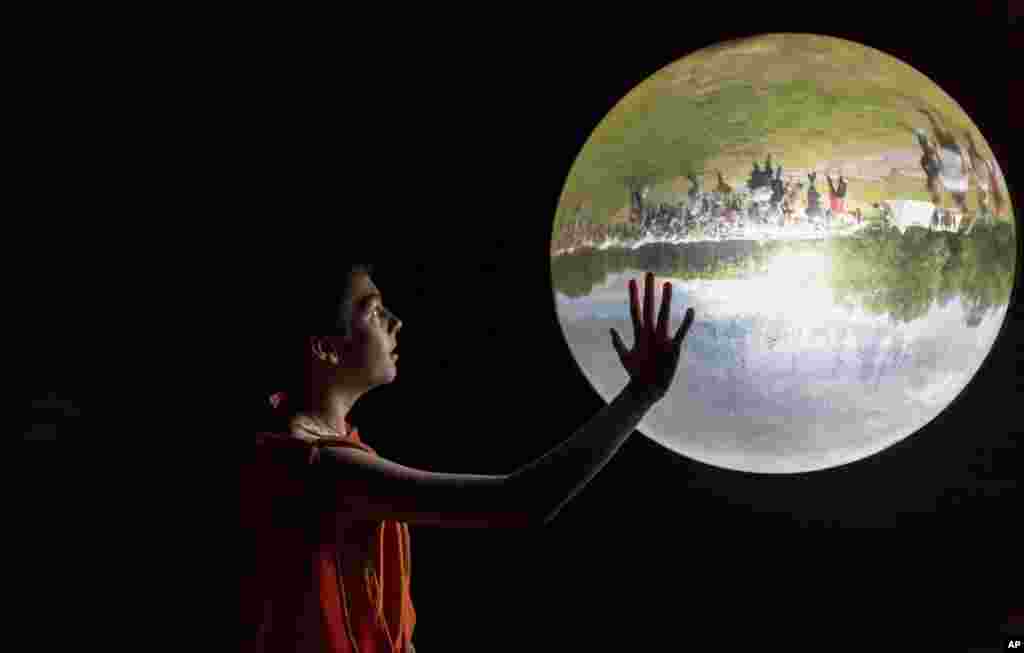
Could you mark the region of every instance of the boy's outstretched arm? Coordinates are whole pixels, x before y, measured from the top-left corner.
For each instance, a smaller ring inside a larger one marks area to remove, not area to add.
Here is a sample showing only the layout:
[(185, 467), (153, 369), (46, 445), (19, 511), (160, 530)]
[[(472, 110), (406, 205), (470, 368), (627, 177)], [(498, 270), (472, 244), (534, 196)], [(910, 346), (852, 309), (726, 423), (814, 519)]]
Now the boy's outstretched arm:
[(509, 478), (510, 492), (539, 511), (541, 523), (548, 524), (571, 499), (575, 497), (611, 459), (651, 407), (666, 394), (675, 376), (683, 341), (692, 323), (694, 315), (692, 308), (687, 311), (682, 324), (672, 339), (668, 334), (671, 304), (671, 285), (666, 282), (657, 325), (653, 321), (654, 275), (648, 272), (645, 282), (644, 308), (641, 316), (636, 281), (630, 281), (630, 305), (635, 337), (633, 350), (627, 350), (615, 329), (611, 330), (612, 343), (631, 378), (628, 384), (613, 401), (594, 416), (570, 438), (540, 458), (515, 471)]
[(535, 522), (546, 525), (554, 519), (565, 505), (575, 497), (608, 463), (653, 405), (652, 400), (634, 392), (628, 384), (613, 401), (602, 409), (569, 438), (541, 457), (508, 475), (508, 487), (512, 501), (521, 503), (532, 514), (536, 515)]
[(320, 469), (334, 490), (334, 509), (365, 520), (394, 520), (413, 524), (463, 528), (522, 527), (549, 523), (567, 503), (606, 465), (650, 408), (666, 394), (674, 378), (683, 340), (693, 322), (693, 310), (688, 310), (674, 338), (668, 336), (672, 286), (665, 284), (661, 309), (656, 326), (653, 317), (654, 275), (648, 272), (642, 315), (635, 281), (630, 281), (630, 305), (635, 337), (633, 349), (627, 349), (615, 329), (611, 331), (612, 343), (631, 379), (623, 391), (567, 440), (536, 460), (507, 475), (446, 474), (412, 468), (350, 448), (325, 447), (320, 458)]

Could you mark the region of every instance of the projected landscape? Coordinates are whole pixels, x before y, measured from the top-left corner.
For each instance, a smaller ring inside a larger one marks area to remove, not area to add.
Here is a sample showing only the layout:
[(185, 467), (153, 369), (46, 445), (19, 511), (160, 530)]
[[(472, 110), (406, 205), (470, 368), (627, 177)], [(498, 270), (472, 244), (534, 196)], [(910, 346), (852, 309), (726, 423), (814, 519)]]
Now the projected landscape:
[(678, 377), (669, 395), (648, 414), (639, 430), (678, 453), (722, 468), (771, 473), (790, 473), (831, 467), (865, 458), (916, 432), (950, 404), (974, 376), (999, 333), (1014, 281), (1016, 247), (1015, 217), (1001, 172), (985, 139), (962, 109), (929, 79), (891, 56), (847, 41), (811, 35), (773, 34), (719, 45), (695, 53), (660, 70), (625, 97), (596, 128), (570, 170), (553, 223), (551, 252), (554, 298), (567, 343), (592, 386), (609, 401), (627, 381), (607, 333), (614, 326), (631, 345), (627, 282), (650, 271), (674, 285), (673, 333), (688, 306), (697, 311)]

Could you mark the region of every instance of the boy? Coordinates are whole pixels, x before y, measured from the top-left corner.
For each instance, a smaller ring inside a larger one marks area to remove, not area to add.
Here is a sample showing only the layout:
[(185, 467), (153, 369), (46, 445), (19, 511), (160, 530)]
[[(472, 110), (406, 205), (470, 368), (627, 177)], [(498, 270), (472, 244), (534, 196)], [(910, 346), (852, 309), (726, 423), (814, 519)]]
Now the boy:
[(396, 353), (402, 322), (386, 308), (381, 290), (374, 284), (368, 264), (338, 264), (339, 290), (298, 307), (301, 314), (333, 335), (290, 336), (297, 369), (271, 401), (276, 411), (268, 432), (258, 434), (254, 451), (242, 467), (243, 525), (256, 543), (242, 590), (243, 651), (325, 651), (410, 653), (416, 617), (410, 594), (411, 555), (408, 523), (458, 528), (519, 528), (546, 525), (603, 468), (654, 404), (665, 396), (674, 378), (683, 341), (694, 319), (690, 311), (673, 338), (668, 337), (672, 286), (666, 282), (657, 323), (654, 316), (654, 274), (647, 273), (642, 311), (636, 281), (630, 281), (630, 306), (635, 338), (633, 349), (627, 349), (615, 329), (611, 330), (612, 344), (631, 378), (622, 393), (566, 441), (536, 460), (507, 475), (449, 474), (411, 468), (378, 456), (346, 418), (355, 402), (372, 389), (393, 382), (398, 373)]

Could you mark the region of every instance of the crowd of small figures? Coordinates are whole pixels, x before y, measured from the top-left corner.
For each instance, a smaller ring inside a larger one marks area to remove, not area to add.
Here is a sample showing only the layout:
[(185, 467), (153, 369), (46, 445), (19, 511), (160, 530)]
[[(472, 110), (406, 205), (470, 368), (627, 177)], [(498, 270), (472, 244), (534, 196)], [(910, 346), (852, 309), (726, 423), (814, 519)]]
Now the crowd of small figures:
[(552, 239), (551, 252), (552, 256), (589, 244), (602, 243), (612, 239), (625, 240), (639, 240), (644, 236), (643, 229), (638, 223), (596, 224), (587, 222), (576, 222), (571, 224), (560, 233), (556, 233)]
[(854, 227), (864, 223), (863, 214), (859, 211), (834, 215), (829, 209), (808, 213), (805, 209), (784, 212), (780, 206), (767, 202), (755, 202), (736, 192), (727, 196), (715, 192), (675, 204), (649, 204), (639, 213), (634, 213), (628, 221), (609, 224), (599, 224), (581, 219), (569, 224), (552, 236), (551, 255), (557, 255), (581, 246), (594, 245), (611, 241), (637, 241), (646, 238), (679, 238), (716, 240), (742, 237), (748, 232), (755, 230), (762, 232), (772, 231), (781, 237), (785, 232), (808, 231), (824, 233), (831, 230)]
[[(647, 202), (648, 187), (633, 185), (630, 190), (631, 204), (628, 221), (598, 225), (578, 214), (576, 221), (557, 230), (552, 241), (551, 255), (557, 255), (581, 246), (593, 246), (615, 241), (638, 241), (646, 238), (700, 240), (753, 237), (782, 238), (850, 231), (863, 227), (890, 224), (892, 216), (886, 203), (873, 204), (866, 220), (863, 207), (847, 203), (847, 181), (841, 173), (836, 181), (827, 173), (828, 197), (817, 191), (817, 171), (806, 172), (806, 182), (801, 177), (784, 176), (782, 165), (774, 165), (770, 153), (762, 167), (755, 160), (749, 179), (737, 189), (727, 183), (721, 171), (717, 171), (717, 183), (708, 193), (695, 173), (687, 174), (691, 187), (685, 200), (673, 204)], [(994, 170), (971, 146), (970, 159), (976, 163), (968, 166), (968, 159), (947, 133), (942, 141), (961, 164), (963, 175), (972, 170), (979, 191), (977, 215), (990, 224), (995, 221), (991, 214), (1002, 215), (1004, 203)], [(970, 232), (975, 216), (966, 209), (966, 189), (953, 185), (956, 209), (935, 208), (930, 220), (932, 229)], [(925, 153), (922, 161), (934, 207), (942, 207), (939, 169), (928, 163), (929, 143), (923, 130), (917, 130)], [(926, 111), (938, 136), (945, 134), (935, 118)], [(992, 189), (993, 203), (990, 207), (988, 188)], [(982, 163), (987, 174), (981, 174)]]

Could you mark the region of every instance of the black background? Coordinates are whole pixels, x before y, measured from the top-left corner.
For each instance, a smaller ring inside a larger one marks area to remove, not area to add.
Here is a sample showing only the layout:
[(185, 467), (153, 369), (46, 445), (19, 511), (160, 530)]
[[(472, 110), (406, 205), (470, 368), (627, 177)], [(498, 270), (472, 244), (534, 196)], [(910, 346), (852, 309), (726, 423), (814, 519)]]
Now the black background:
[[(741, 7), (662, 14), (652, 7), (616, 8), (599, 24), (504, 9), (485, 15), (402, 17), (400, 29), (374, 23), (367, 42), (345, 43), (339, 58), (336, 40), (267, 40), (261, 53), (238, 61), (257, 70), (252, 175), (240, 186), (255, 211), (241, 277), (255, 290), (257, 306), (278, 306), (262, 294), (268, 283), (329, 269), (330, 257), (376, 258), (374, 279), (390, 308), (403, 318), (398, 381), (364, 396), (351, 415), (366, 441), (387, 459), (435, 471), (508, 474), (566, 439), (604, 404), (573, 361), (555, 314), (550, 282), (549, 237), (555, 207), (568, 171), (591, 131), (624, 94), (662, 67), (702, 47), (722, 40), (773, 31), (810, 32), (844, 37), (890, 53), (931, 77), (974, 118), (1013, 184), (1009, 142), (1018, 133), (1020, 97), (1005, 6), (980, 4), (903, 16), (855, 5), (816, 6), (801, 14), (747, 16)], [(724, 470), (686, 459), (635, 433), (607, 466), (548, 528), (528, 531), (485, 531), (413, 527), (413, 585), (419, 649), (483, 651), (499, 646), (525, 650), (697, 650), (690, 643), (710, 636), (717, 646), (798, 648), (863, 636), (879, 650), (940, 638), (946, 651), (998, 641), (998, 628), (1020, 595), (1019, 570), (1010, 553), (1020, 546), (1018, 417), (1021, 353), (1019, 296), (1015, 293), (1001, 336), (974, 381), (946, 411), (917, 433), (867, 460), (805, 475), (757, 475)], [(364, 24), (354, 19), (341, 32), (353, 36)]]
[[(364, 397), (351, 415), (368, 443), (389, 459), (435, 471), (502, 474), (533, 460), (568, 437), (604, 404), (574, 362), (557, 321), (550, 283), (549, 236), (557, 201), (572, 163), (595, 126), (626, 93), (659, 69), (696, 50), (726, 39), (779, 31), (838, 35), (888, 52), (930, 76), (973, 117), (1014, 185), (1010, 146), (1020, 129), (1019, 10), (993, 1), (916, 7), (864, 2), (837, 4), (634, 6), (564, 10), (506, 6), (420, 11), (394, 6), (373, 17), (347, 9), (339, 16), (243, 12), (189, 17), (164, 40), (154, 39), (156, 18), (109, 38), (68, 17), (40, 22), (41, 36), (57, 23), (74, 35), (65, 51), (42, 37), (19, 55), (15, 67), (39, 91), (15, 98), (43, 118), (39, 127), (18, 123), (19, 133), (52, 136), (23, 166), (37, 214), (70, 216), (57, 239), (50, 220), (30, 220), (50, 258), (33, 270), (38, 280), (76, 283), (83, 272), (111, 271), (111, 278), (54, 302), (53, 287), (32, 293), (18, 269), (10, 277), (29, 297), (33, 309), (16, 317), (34, 325), (46, 309), (46, 342), (20, 336), (12, 348), (28, 356), (16, 397), (30, 400), (17, 425), (27, 440), (51, 440), (79, 420), (79, 405), (86, 390), (120, 410), (132, 391), (145, 393), (145, 431), (185, 414), (192, 425), (248, 423), (224, 412), (239, 385), (243, 410), (256, 420), (267, 382), (259, 351), (280, 329), (301, 326), (301, 306), (280, 286), (348, 256), (373, 261), (388, 304), (403, 320), (399, 380)], [(874, 456), (840, 468), (793, 476), (741, 474), (685, 459), (637, 433), (550, 527), (525, 532), (413, 528), (413, 595), (419, 618), (415, 638), (420, 651), (555, 650), (709, 650), (766, 647), (817, 651), (863, 638), (871, 650), (958, 650), (1000, 642), (999, 627), (1020, 599), (1019, 534), (1021, 311), (1016, 291), (1001, 336), (976, 378), (950, 408), (916, 434)], [(123, 301), (128, 320), (111, 326), (96, 302), (106, 291), (152, 280), (130, 272), (165, 247), (172, 255), (173, 292), (156, 296), (161, 306), (148, 322), (135, 312), (138, 292)], [(164, 368), (182, 347), (206, 357), (170, 381), (174, 394), (155, 394), (152, 365)], [(139, 475), (172, 450), (200, 459), (179, 432), (160, 449), (127, 448)], [(128, 355), (145, 370), (103, 383), (104, 361), (128, 339), (141, 340)], [(207, 286), (216, 287), (219, 312), (202, 313), (187, 306)], [(194, 274), (199, 251), (215, 253), (215, 275)], [(172, 528), (189, 530), (194, 502), (177, 506)], [(52, 447), (36, 442), (32, 458), (53, 471)], [(26, 532), (57, 526), (50, 511), (40, 511)], [(149, 41), (161, 54), (158, 65), (138, 55)], [(97, 257), (91, 244), (115, 248)], [(178, 468), (173, 492), (183, 492)]]

